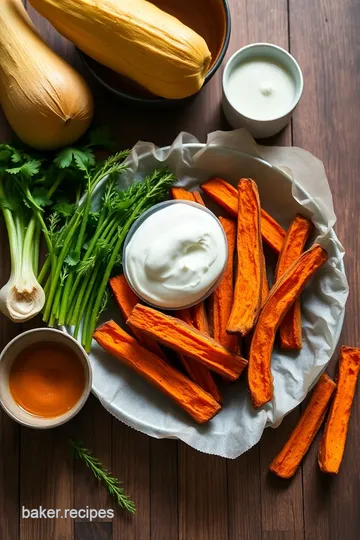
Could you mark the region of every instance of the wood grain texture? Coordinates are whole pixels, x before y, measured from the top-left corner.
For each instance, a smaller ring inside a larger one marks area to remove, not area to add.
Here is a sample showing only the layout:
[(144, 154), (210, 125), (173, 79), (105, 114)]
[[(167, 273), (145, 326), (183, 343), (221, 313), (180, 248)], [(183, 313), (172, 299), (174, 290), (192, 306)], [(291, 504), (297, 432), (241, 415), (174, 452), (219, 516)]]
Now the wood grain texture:
[(260, 470), (260, 445), (256, 446), (236, 460), (231, 460), (227, 461), (228, 489), (228, 496), (229, 536), (229, 540), (261, 540), (262, 536), (262, 526)]
[[(349, 435), (341, 471), (337, 478), (328, 478), (320, 473), (316, 465), (318, 437), (304, 461), (303, 472), (299, 470), (292, 482), (285, 482), (267, 474), (268, 465), (286, 439), (298, 416), (299, 410), (288, 417), (277, 430), (267, 430), (260, 444), (234, 462), (203, 455), (177, 442), (152, 440), (112, 419), (92, 397), (80, 415), (67, 426), (46, 433), (21, 429), (21, 444), (18, 427), (0, 410), (0, 539), (20, 540), (93, 540), (284, 540), (356, 540), (360, 527), (360, 463), (358, 457), (360, 442), (359, 392), (357, 392), (349, 428)], [(342, 341), (350, 345), (360, 345), (359, 309), (360, 302), (359, 267), (360, 239), (358, 233), (360, 216), (358, 129), (360, 74), (359, 58), (360, 42), (360, 6), (358, 0), (322, 0), (318, 2), (289, 0), (230, 0), (233, 29), (227, 59), (239, 47), (255, 41), (268, 41), (289, 48), (299, 61), (305, 77), (304, 95), (294, 116), (293, 125), (265, 144), (297, 145), (309, 150), (324, 161), (332, 188), (338, 220), (337, 231), (347, 250), (346, 265), (351, 290)], [(98, 121), (113, 128), (120, 147), (129, 147), (139, 139), (152, 141), (160, 145), (169, 144), (180, 131), (189, 131), (204, 142), (207, 132), (228, 128), (220, 108), (222, 67), (204, 90), (184, 107), (160, 112), (129, 108), (107, 94), (88, 76), (73, 47), (28, 5), (29, 12), (41, 34), (52, 47), (85, 74), (94, 92)], [(113, 522), (86, 523), (72, 520), (19, 520), (20, 507), (77, 508), (83, 507), (112, 508), (114, 504), (101, 485), (96, 482), (81, 463), (73, 464), (66, 442), (69, 436), (81, 438), (123, 482), (124, 488), (137, 504), (137, 515), (133, 517), (116, 508)], [(0, 345), (4, 346), (20, 328), (9, 323), (0, 314)], [(4, 284), (9, 270), (6, 243), (0, 242), (0, 280)], [(8, 141), (11, 133), (0, 111), (0, 141)], [(329, 371), (334, 374), (336, 358)]]
[[(329, 0), (323, 0), (315, 4), (306, 0), (300, 4), (294, 0), (290, 0), (291, 50), (303, 68), (305, 80), (304, 95), (294, 117), (294, 144), (309, 150), (324, 161), (333, 194), (336, 214), (338, 218), (336, 230), (347, 251), (345, 261), (350, 290), (346, 317), (340, 343), (360, 346), (359, 305), (359, 270), (360, 239), (358, 233), (360, 222), (360, 198), (358, 172), (360, 168), (360, 155), (358, 149), (358, 133), (360, 68), (359, 61), (360, 39), (358, 30), (360, 23), (360, 4), (355, 0), (345, 0), (340, 3)], [(316, 463), (319, 436), (314, 443), (304, 464), (304, 501), (305, 535), (308, 540), (342, 539), (347, 540), (357, 538), (360, 527), (360, 516), (355, 503), (360, 497), (360, 463), (358, 457), (360, 438), (359, 414), (360, 394), (358, 389), (353, 406), (344, 458), (339, 475), (334, 478), (325, 477), (318, 471)], [(338, 356), (334, 355), (330, 373), (334, 373)]]
[(176, 441), (168, 440), (158, 440), (154, 439), (150, 441), (150, 500), (151, 512), (150, 516), (151, 524), (151, 535), (150, 540), (178, 540), (178, 459), (177, 450), (178, 446)]
[[(54, 430), (35, 430), (27, 428), (21, 428), (21, 446), (20, 454), (21, 458), (20, 473), (20, 508), (33, 509), (41, 508), (66, 510), (74, 508), (73, 461), (68, 447), (69, 429), (70, 423)], [(20, 519), (20, 540), (26, 540), (42, 539), (63, 540), (73, 537), (73, 519), (68, 517), (61, 519)]]
[(136, 504), (137, 511), (135, 516), (117, 508), (113, 524), (113, 531), (114, 539), (118, 538), (122, 540), (149, 540), (151, 536), (150, 511), (150, 441), (149, 437), (129, 428), (113, 418), (112, 445), (112, 470), (115, 476), (122, 480), (125, 491)]
[(229, 536), (228, 525), (229, 518), (228, 511), (228, 500), (226, 470), (226, 461), (219, 457), (201, 454), (182, 443), (179, 443), (179, 540), (227, 540)]
[(299, 417), (299, 410), (297, 409), (283, 420), (281, 428), (276, 430), (268, 429), (264, 432), (260, 445), (261, 496), (262, 516), (262, 521), (263, 531), (269, 533), (274, 533), (275, 537), (277, 533), (289, 533), (291, 539), (293, 534), (303, 532), (304, 527), (302, 497), (302, 472), (300, 468), (292, 480), (288, 481), (279, 478), (270, 472), (268, 468), (271, 461), (279, 452), (287, 440)]
[(100, 522), (76, 522), (74, 526), (74, 540), (112, 540), (113, 536), (112, 523)]

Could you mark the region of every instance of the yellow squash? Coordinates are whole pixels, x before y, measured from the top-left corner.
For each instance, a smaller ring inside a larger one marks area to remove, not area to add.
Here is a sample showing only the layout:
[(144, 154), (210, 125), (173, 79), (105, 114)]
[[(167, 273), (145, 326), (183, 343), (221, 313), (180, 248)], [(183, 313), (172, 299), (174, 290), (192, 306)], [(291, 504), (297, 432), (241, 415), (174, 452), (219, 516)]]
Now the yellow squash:
[(78, 48), (97, 61), (135, 81), (156, 95), (171, 99), (184, 98), (197, 92), (202, 86), (211, 61), (211, 54), (204, 39), (177, 19), (144, 0), (30, 0), (35, 9), (51, 22), (58, 31), (73, 42)]
[(86, 131), (91, 121), (93, 113), (93, 101), (90, 91), (83, 78), (69, 65), (48, 47), (38, 34), (20, 0), (0, 0), (0, 103), (11, 127), (22, 141), (36, 149), (48, 149), (57, 148), (74, 142)]

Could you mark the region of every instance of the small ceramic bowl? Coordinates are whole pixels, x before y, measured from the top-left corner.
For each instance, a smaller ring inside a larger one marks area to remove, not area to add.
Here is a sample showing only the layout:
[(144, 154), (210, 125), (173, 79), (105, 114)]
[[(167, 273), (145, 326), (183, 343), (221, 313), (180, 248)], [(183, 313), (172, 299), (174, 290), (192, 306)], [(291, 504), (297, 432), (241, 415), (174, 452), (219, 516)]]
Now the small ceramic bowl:
[[(223, 98), (222, 103), (225, 116), (230, 125), (234, 128), (246, 128), (254, 138), (264, 138), (272, 136), (279, 132), (289, 123), (291, 116), (301, 97), (303, 90), (303, 76), (299, 65), (293, 56), (280, 47), (272, 44), (264, 43), (256, 43), (246, 46), (234, 53), (227, 63), (224, 70), (222, 83), (223, 91)], [(291, 76), (295, 85), (295, 97), (289, 109), (283, 116), (264, 120), (251, 118), (240, 111), (238, 107), (231, 100), (228, 93), (229, 81), (234, 69), (241, 64), (259, 58), (268, 59), (284, 67)]]
[[(229, 44), (231, 31), (231, 20), (228, 0), (193, 0), (189, 2), (182, 0), (152, 0), (152, 3), (161, 9), (177, 18), (204, 38), (212, 55), (212, 61), (205, 79), (204, 85), (208, 83), (220, 66), (226, 53)], [(143, 87), (110, 69), (100, 64), (80, 51), (79, 52), (86, 66), (94, 78), (104, 87), (121, 100), (139, 107), (154, 108), (164, 108), (182, 104), (193, 97), (172, 100), (158, 97), (148, 91)]]
[[(44, 429), (52, 428), (63, 424), (70, 420), (79, 412), (86, 402), (91, 390), (92, 384), (92, 369), (87, 354), (78, 342), (70, 336), (58, 330), (47, 328), (41, 328), (28, 331), (18, 335), (4, 348), (0, 356), (0, 403), (2, 407), (12, 419), (25, 426), (33, 428)], [(59, 343), (67, 347), (76, 353), (84, 368), (85, 376), (85, 384), (83, 392), (80, 398), (73, 408), (61, 415), (53, 418), (35, 416), (27, 412), (18, 405), (12, 396), (9, 387), (9, 374), (13, 362), (22, 350), (33, 344), (45, 341)]]
[[(203, 301), (210, 296), (218, 285), (222, 277), (226, 267), (226, 263), (228, 256), (228, 244), (226, 235), (221, 223), (215, 215), (207, 208), (195, 202), (184, 200), (169, 200), (155, 205), (140, 216), (133, 224), (129, 231), (125, 240), (122, 255), (124, 275), (130, 287), (139, 298), (146, 304), (158, 309), (170, 311), (189, 308)], [(225, 260), (224, 265), (215, 282), (209, 288), (202, 297), (198, 298), (195, 302), (189, 303), (184, 302), (182, 305), (170, 306), (162, 306), (152, 303), (139, 292), (134, 286), (130, 278), (127, 263), (127, 247), (135, 233), (144, 222), (153, 214), (171, 205), (175, 205), (177, 204), (183, 204), (195, 207), (211, 216), (217, 223), (223, 234), (225, 250)]]

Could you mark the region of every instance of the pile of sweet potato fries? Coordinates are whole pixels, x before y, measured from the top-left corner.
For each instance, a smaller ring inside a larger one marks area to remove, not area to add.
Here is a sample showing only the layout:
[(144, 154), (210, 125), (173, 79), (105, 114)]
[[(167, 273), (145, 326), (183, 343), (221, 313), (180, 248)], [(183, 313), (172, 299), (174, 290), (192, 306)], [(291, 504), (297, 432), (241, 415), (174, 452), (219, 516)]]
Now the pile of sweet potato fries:
[[(213, 178), (201, 186), (204, 193), (226, 211), (227, 216), (219, 218), (228, 240), (228, 262), (220, 283), (206, 304), (202, 302), (191, 308), (179, 311), (173, 316), (141, 304), (122, 274), (110, 280), (111, 289), (129, 329), (129, 334), (113, 321), (106, 323), (96, 330), (94, 337), (103, 348), (134, 370), (175, 401), (198, 423), (207, 422), (220, 411), (222, 400), (214, 373), (229, 381), (237, 380), (246, 366), (249, 391), (254, 408), (261, 407), (273, 399), (273, 384), (271, 372), (272, 351), (277, 333), (281, 349), (298, 350), (302, 348), (302, 328), (300, 294), (311, 277), (327, 260), (327, 252), (317, 243), (304, 251), (312, 231), (312, 221), (301, 215), (297, 215), (286, 232), (261, 206), (257, 185), (253, 180), (246, 178), (240, 180), (237, 189), (223, 179)], [(344, 450), (350, 411), (360, 366), (360, 349), (342, 347), (337, 384), (324, 374), (316, 385), (310, 400), (288, 442), (269, 467), (278, 476), (286, 478), (293, 476), (322, 423), (331, 399), (332, 403), (319, 451), (319, 465), (323, 472), (338, 473)], [(263, 243), (269, 246), (278, 257), (274, 282), (269, 289)], [(200, 193), (174, 187), (170, 190), (172, 198), (205, 204)], [(178, 353), (183, 370), (175, 369), (167, 359), (161, 345), (165, 345)]]

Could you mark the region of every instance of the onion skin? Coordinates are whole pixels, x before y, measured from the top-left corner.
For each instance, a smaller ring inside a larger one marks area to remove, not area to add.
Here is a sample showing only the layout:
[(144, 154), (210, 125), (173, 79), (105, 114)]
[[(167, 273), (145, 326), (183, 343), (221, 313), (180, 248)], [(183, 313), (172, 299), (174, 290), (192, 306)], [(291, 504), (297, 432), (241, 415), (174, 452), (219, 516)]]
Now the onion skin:
[(33, 148), (44, 150), (59, 148), (72, 143), (81, 137), (89, 127), (93, 116), (93, 100), (90, 90), (82, 76), (53, 51), (48, 46), (38, 34), (20, 0), (0, 0), (0, 103), (7, 119), (13, 130), (22, 141)]

